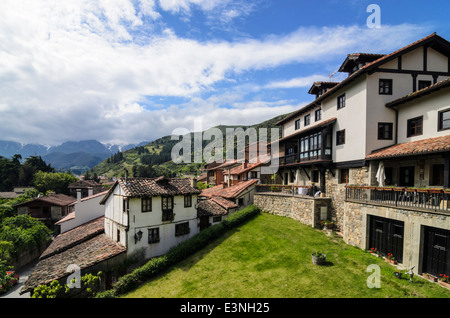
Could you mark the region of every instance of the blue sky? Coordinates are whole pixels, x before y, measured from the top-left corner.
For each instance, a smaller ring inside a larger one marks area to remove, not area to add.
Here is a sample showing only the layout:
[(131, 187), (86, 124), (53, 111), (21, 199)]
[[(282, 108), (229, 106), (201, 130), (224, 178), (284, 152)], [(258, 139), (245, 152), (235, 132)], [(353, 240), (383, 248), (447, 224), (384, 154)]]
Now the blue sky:
[[(194, 129), (199, 121), (203, 129), (218, 125), (245, 125), (254, 124), (298, 109), (314, 98), (307, 93), (314, 80), (342, 80), (346, 74), (335, 73), (349, 52), (389, 53), (434, 32), (450, 41), (450, 25), (448, 21), (449, 1), (441, 0), (424, 2), (412, 0), (381, 1), (331, 0), (320, 1), (282, 0), (1, 0), (0, 5), (0, 139), (54, 145), (70, 140), (96, 139), (106, 143), (134, 143), (152, 140), (170, 134), (177, 128)], [(366, 22), (371, 13), (366, 10), (370, 4), (380, 5), (381, 28), (369, 28)]]

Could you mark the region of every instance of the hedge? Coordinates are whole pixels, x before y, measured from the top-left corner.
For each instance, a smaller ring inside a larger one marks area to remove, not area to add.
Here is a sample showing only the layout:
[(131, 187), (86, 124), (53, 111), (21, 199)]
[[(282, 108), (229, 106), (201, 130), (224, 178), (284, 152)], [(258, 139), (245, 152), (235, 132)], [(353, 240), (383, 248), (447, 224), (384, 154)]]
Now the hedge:
[(227, 231), (240, 225), (254, 217), (260, 213), (260, 209), (253, 204), (231, 215), (225, 220), (218, 224), (207, 228), (191, 238), (170, 249), (167, 254), (159, 257), (150, 259), (146, 264), (136, 269), (132, 272), (119, 278), (113, 285), (111, 289), (98, 294), (96, 298), (113, 298), (124, 294), (136, 288), (144, 282), (166, 269), (170, 266), (186, 258), (204, 247), (214, 240), (220, 237)]

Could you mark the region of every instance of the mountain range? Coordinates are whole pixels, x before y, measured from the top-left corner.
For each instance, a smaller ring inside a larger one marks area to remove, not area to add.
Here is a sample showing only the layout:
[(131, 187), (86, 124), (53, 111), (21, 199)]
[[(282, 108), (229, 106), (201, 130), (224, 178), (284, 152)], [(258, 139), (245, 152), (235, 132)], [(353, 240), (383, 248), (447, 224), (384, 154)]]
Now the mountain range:
[(39, 156), (57, 170), (70, 170), (76, 174), (81, 174), (118, 152), (127, 150), (139, 146), (147, 144), (149, 142), (144, 142), (137, 144), (122, 145), (104, 144), (96, 140), (72, 141), (68, 141), (56, 146), (48, 146), (40, 144), (24, 144), (12, 141), (0, 140), (0, 156), (9, 158), (17, 154), (21, 155), (23, 159), (33, 156)]

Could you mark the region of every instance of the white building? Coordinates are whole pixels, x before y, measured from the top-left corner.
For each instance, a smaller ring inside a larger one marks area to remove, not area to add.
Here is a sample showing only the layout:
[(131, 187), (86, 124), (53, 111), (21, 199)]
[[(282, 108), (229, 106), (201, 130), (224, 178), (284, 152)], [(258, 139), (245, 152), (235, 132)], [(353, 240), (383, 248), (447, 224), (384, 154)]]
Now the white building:
[[(448, 135), (448, 131), (436, 129), (438, 112), (448, 107), (448, 99), (442, 94), (426, 106), (401, 106), (399, 101), (420, 90), (450, 78), (450, 43), (436, 34), (432, 34), (420, 40), (389, 54), (371, 54), (365, 53), (349, 54), (338, 71), (348, 73), (348, 77), (340, 82), (315, 82), (308, 93), (316, 96), (314, 101), (278, 122), (283, 128), (283, 136), (280, 140), (280, 174), (284, 184), (308, 185), (313, 182), (321, 186), (321, 192), (326, 192), (326, 171), (330, 172), (339, 184), (354, 183), (350, 172), (355, 168), (361, 168), (370, 164), (366, 158), (374, 152), (400, 143), (440, 136)], [(415, 132), (407, 133), (407, 129), (414, 129), (422, 124), (424, 129), (420, 134)], [(397, 184), (409, 183), (398, 175)], [(396, 100), (395, 105), (389, 105)]]
[(199, 228), (197, 216), (197, 196), (201, 191), (192, 186), (190, 179), (168, 178), (161, 177), (155, 178), (118, 179), (100, 203), (105, 206), (105, 234), (123, 246), (127, 247), (127, 255), (131, 256), (142, 252), (145, 259), (165, 254), (169, 249), (190, 238), (199, 232)]
[(108, 191), (106, 191), (95, 194), (90, 193), (91, 195), (85, 198), (81, 198), (81, 191), (78, 191), (77, 201), (72, 205), (72, 212), (71, 212), (63, 218), (54, 224), (60, 226), (60, 233), (63, 233), (97, 218), (104, 216), (105, 211), (104, 207), (99, 204)]
[(402, 266), (413, 267), (420, 273), (450, 274), (450, 193), (444, 189), (450, 189), (450, 43), (434, 33), (409, 45), (389, 54), (356, 53), (348, 55), (338, 71), (348, 73), (348, 77), (340, 82), (315, 82), (308, 93), (315, 95), (315, 100), (277, 123), (283, 127), (283, 136), (279, 141), (280, 174), (284, 184), (308, 185), (313, 182), (319, 185), (321, 191), (331, 198), (331, 208), (329, 216), (336, 223), (346, 242), (364, 249), (377, 248), (384, 256), (391, 252)]

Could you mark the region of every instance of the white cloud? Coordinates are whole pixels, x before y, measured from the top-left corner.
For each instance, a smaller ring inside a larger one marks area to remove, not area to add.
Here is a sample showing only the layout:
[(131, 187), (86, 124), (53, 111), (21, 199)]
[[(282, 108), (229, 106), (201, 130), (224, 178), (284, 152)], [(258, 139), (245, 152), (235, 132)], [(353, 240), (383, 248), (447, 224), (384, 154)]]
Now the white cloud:
[[(299, 103), (288, 101), (246, 101), (244, 95), (230, 96), (228, 105), (218, 99), (226, 95), (216, 85), (225, 81), (231, 82), (235, 80), (234, 76), (294, 63), (319, 62), (347, 54), (350, 50), (388, 52), (415, 39), (424, 29), (411, 25), (387, 26), (377, 32), (361, 27), (304, 28), (282, 36), (272, 35), (261, 38), (230, 41), (220, 40), (202, 41), (180, 38), (169, 27), (162, 32), (149, 34), (145, 44), (135, 40), (140, 31), (151, 29), (153, 21), (161, 20), (157, 3), (152, 0), (98, 0), (49, 1), (26, 0), (1, 0), (0, 6), (0, 139), (21, 139), (25, 142), (57, 143), (67, 140), (96, 139), (106, 142), (116, 140), (131, 142), (153, 139), (170, 132), (173, 128), (189, 124), (193, 119), (201, 117), (207, 124), (250, 124), (295, 110)], [(191, 0), (177, 1), (159, 0), (159, 5), (165, 10), (188, 12), (194, 5), (207, 12), (219, 8), (233, 10), (236, 6), (223, 6), (229, 2)], [(150, 111), (145, 108), (144, 99), (153, 96), (176, 96), (186, 98), (188, 103)], [(270, 83), (268, 87), (305, 87), (321, 76), (305, 76), (289, 80)], [(204, 91), (215, 94), (208, 99), (202, 95)]]

